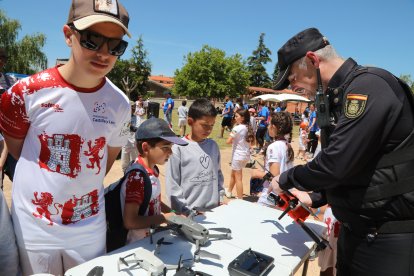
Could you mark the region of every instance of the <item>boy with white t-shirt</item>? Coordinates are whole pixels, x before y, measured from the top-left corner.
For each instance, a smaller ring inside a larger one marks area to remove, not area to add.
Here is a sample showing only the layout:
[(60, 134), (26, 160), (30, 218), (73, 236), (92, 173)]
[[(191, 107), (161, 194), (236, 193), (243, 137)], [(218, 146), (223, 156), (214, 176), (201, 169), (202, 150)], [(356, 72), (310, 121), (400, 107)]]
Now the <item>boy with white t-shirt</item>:
[(121, 148), (126, 142), (129, 130), (130, 112), (129, 102), (125, 94), (105, 77), (110, 72), (119, 56), (124, 53), (128, 43), (121, 39), (126, 34), (130, 35), (127, 28), (129, 19), (127, 11), (118, 1), (107, 2), (88, 0), (72, 0), (68, 20), (63, 29), (66, 44), (72, 49), (69, 61), (62, 66), (51, 68), (19, 81), (2, 96), (0, 110), (0, 122), (9, 151), (18, 161), (15, 174), (12, 197), (12, 216), (18, 244), (23, 274), (48, 273), (61, 276), (68, 269), (105, 253), (106, 228), (103, 181), (105, 174), (109, 171)]

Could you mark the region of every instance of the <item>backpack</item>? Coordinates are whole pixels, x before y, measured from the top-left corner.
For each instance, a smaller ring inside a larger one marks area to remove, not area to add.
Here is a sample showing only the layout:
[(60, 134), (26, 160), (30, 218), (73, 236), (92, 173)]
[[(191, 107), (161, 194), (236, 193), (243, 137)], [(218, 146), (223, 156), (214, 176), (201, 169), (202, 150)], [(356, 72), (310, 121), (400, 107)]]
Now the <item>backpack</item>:
[(107, 230), (106, 235), (106, 242), (107, 252), (115, 250), (125, 245), (128, 231), (124, 226), (121, 202), (121, 188), (124, 181), (132, 171), (138, 171), (142, 173), (144, 177), (144, 197), (143, 202), (139, 208), (138, 215), (143, 216), (145, 213), (148, 207), (152, 192), (152, 187), (150, 179), (146, 170), (142, 165), (134, 162), (127, 169), (123, 177), (122, 177), (117, 181), (109, 185), (105, 190), (105, 206)]

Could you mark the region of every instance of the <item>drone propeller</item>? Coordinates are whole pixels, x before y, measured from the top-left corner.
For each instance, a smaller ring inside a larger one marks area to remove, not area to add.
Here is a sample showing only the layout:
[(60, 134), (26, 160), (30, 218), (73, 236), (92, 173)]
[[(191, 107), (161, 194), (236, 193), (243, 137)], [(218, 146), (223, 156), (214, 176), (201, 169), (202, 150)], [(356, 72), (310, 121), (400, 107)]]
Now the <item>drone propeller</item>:
[(212, 230), (217, 232), (228, 233), (230, 232), (231, 234), (231, 229), (227, 228), (223, 228), (223, 227), (221, 228), (210, 228), (207, 230)]
[(202, 257), (206, 258), (210, 258), (220, 260), (221, 258), (221, 256), (217, 254), (212, 253), (205, 250), (199, 250), (194, 253), (194, 260), (195, 262), (199, 262)]
[(192, 219), (196, 216), (206, 212), (212, 212), (212, 210), (208, 208), (199, 207), (195, 207), (193, 208), (192, 208), (188, 216), (188, 218)]
[(164, 237), (163, 237), (159, 239), (156, 244), (160, 246), (161, 245), (170, 245), (174, 243), (170, 242), (164, 242)]
[(170, 245), (174, 243), (170, 242), (164, 242), (164, 237), (160, 238), (156, 243), (156, 245), (155, 254), (159, 254), (160, 253), (160, 249), (161, 245)]
[(231, 239), (231, 229), (227, 228), (210, 228), (209, 231), (211, 230), (217, 232), (221, 233), (220, 234), (214, 233), (209, 232), (209, 238), (222, 239)]

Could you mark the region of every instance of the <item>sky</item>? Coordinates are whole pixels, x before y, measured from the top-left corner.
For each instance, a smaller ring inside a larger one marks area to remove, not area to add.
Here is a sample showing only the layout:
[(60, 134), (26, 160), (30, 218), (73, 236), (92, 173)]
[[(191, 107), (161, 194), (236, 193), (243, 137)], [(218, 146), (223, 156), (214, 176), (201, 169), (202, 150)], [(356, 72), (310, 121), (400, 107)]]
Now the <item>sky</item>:
[[(390, 71), (395, 75), (408, 74), (414, 79), (414, 0), (297, 0), (203, 0), (146, 0), (123, 0), (122, 2), (129, 12), (130, 18), (129, 29), (133, 36), (132, 40), (125, 36), (130, 45), (122, 59), (130, 58), (130, 51), (140, 36), (143, 38), (144, 46), (148, 53), (148, 58), (152, 65), (152, 75), (173, 76), (175, 71), (183, 66), (185, 56), (190, 52), (199, 51), (205, 44), (225, 51), (227, 55), (241, 54), (246, 60), (257, 47), (260, 34), (265, 33), (264, 43), (272, 52), (272, 61), (265, 66), (271, 76), (277, 61), (277, 51), (286, 41), (297, 33), (309, 27), (316, 27), (325, 35), (343, 58), (353, 57), (359, 64), (381, 67)], [(57, 58), (69, 58), (70, 50), (65, 44), (62, 31), (63, 26), (66, 22), (71, 0), (0, 0), (0, 7), (8, 17), (19, 20), (22, 26), (19, 38), (27, 34), (42, 33), (46, 35), (48, 41), (43, 49), (48, 58), (48, 66), (54, 66)]]

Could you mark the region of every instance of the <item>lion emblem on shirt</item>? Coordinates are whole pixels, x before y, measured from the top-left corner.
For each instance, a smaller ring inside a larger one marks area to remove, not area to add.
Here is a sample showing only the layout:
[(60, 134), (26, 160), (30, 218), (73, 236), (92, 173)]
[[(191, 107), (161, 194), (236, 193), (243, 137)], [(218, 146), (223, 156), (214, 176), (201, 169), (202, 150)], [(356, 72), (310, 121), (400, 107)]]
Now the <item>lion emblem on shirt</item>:
[(89, 150), (84, 152), (85, 156), (90, 156), (89, 160), (90, 162), (91, 163), (86, 165), (87, 168), (94, 169), (96, 164), (97, 169), (98, 167), (98, 172), (95, 174), (99, 174), (101, 167), (100, 160), (104, 159), (103, 158), (103, 154), (101, 157), (99, 154), (100, 152), (104, 147), (106, 143), (105, 137), (100, 137), (96, 139), (95, 138), (95, 143), (96, 144), (92, 145), (92, 141), (90, 139), (87, 143)]
[[(58, 208), (63, 208), (62, 204), (56, 203), (53, 204), (53, 196), (48, 192), (41, 192), (41, 195), (39, 199), (38, 196), (38, 192), (34, 192), (34, 198), (36, 198), (31, 200), (33, 204), (38, 206), (36, 209), (37, 213), (34, 212), (32, 213), (36, 218), (40, 218), (45, 217), (48, 221), (49, 219), (49, 224), (47, 225), (53, 225), (53, 222), (51, 218), (51, 215), (56, 215), (60, 212)], [(56, 213), (52, 213), (49, 211), (49, 207), (53, 205), (56, 210)]]

